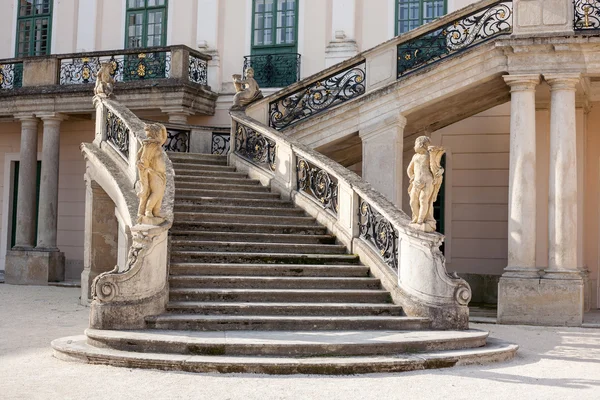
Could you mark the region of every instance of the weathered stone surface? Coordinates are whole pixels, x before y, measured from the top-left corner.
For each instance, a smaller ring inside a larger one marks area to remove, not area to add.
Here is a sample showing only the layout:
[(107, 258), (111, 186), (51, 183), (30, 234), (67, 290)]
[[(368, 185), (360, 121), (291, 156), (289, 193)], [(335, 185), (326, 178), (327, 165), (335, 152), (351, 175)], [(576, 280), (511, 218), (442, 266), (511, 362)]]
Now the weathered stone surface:
[(7, 284), (46, 285), (50, 282), (58, 282), (64, 280), (65, 269), (65, 258), (64, 253), (57, 251), (17, 250), (9, 250), (7, 254), (5, 274), (5, 280)]

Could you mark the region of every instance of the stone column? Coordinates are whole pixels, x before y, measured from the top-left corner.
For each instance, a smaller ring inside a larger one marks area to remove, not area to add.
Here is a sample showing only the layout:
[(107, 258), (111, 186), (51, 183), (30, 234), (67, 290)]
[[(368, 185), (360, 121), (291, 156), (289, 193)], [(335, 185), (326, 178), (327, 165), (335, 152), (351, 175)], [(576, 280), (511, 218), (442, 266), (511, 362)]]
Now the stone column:
[(326, 67), (328, 67), (352, 57), (358, 53), (358, 46), (355, 39), (356, 7), (356, 0), (333, 0), (332, 9), (332, 19), (331, 23), (332, 29), (332, 39), (325, 51)]

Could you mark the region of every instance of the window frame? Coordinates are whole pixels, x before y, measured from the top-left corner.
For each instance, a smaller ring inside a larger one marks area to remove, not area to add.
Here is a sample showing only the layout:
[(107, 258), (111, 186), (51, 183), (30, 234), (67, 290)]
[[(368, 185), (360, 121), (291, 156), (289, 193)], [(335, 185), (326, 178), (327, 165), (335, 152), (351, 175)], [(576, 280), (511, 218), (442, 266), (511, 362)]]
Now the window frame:
[[(403, 0), (395, 0), (394, 3), (395, 9), (394, 28), (395, 32), (395, 36), (400, 35), (407, 32), (399, 32), (399, 6)], [(413, 1), (409, 0), (409, 2), (415, 3), (419, 2), (419, 11), (418, 26), (421, 26), (425, 24), (423, 14), (424, 7), (426, 3), (429, 3), (436, 0), (417, 0)], [(443, 0), (444, 4), (443, 12), (440, 16), (433, 18), (435, 19), (439, 18), (444, 15), (448, 14), (448, 0)]]
[(273, 44), (265, 45), (259, 45), (255, 44), (256, 4), (256, 0), (252, 0), (252, 5), (251, 16), (252, 20), (251, 27), (251, 54), (254, 55), (267, 54), (266, 50), (274, 50), (274, 53), (280, 54), (283, 53), (297, 53), (298, 43), (298, 32), (299, 10), (299, 4), (300, 0), (292, 0), (295, 4), (294, 13), (294, 43), (276, 44), (277, 24), (278, 0), (273, 0), (274, 4), (272, 15), (272, 20), (271, 29), (273, 33)]
[[(54, 0), (49, 0), (48, 5), (48, 13), (35, 15), (35, 14), (27, 16), (21, 16), (20, 13), (22, 5), (17, 2), (16, 11), (17, 15), (16, 26), (15, 51), (15, 58), (51, 55), (52, 38), (53, 6)], [(48, 18), (48, 28), (46, 52), (43, 54), (35, 54), (35, 38), (34, 31), (35, 21), (39, 19), (45, 19)], [(29, 43), (30, 46), (28, 54), (21, 54), (19, 51), (19, 45), (21, 42), (19, 41), (20, 33), (20, 23), (27, 20), (31, 21), (31, 29)]]
[[(161, 34), (161, 42), (159, 47), (162, 47), (166, 46), (167, 38), (168, 16), (168, 10), (169, 0), (164, 0), (166, 4), (155, 6), (148, 6), (148, 0), (144, 0), (144, 7), (129, 7), (129, 0), (126, 0), (124, 43), (124, 49), (146, 48), (150, 46), (145, 45), (148, 39), (148, 11), (164, 10), (163, 28)], [(130, 25), (129, 18), (130, 14), (143, 13), (142, 30), (142, 47), (128, 47), (128, 40), (129, 38), (128, 33)]]

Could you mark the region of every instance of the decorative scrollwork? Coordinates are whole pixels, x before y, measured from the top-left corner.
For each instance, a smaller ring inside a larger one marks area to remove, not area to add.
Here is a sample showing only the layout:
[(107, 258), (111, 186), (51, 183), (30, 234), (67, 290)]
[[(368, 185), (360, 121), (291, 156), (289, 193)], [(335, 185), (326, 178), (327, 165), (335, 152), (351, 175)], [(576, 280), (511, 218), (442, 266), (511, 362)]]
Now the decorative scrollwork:
[(472, 293), (470, 287), (464, 285), (460, 285), (456, 287), (455, 294), (455, 299), (458, 304), (466, 306), (470, 302), (472, 295)]
[(261, 164), (274, 171), (276, 166), (276, 145), (274, 141), (265, 137), (251, 128), (238, 123), (236, 128), (235, 147), (235, 152), (244, 158), (260, 165)]
[(308, 194), (318, 200), (324, 208), (330, 210), (337, 215), (339, 210), (338, 195), (338, 182), (336, 178), (330, 176), (327, 172), (312, 165), (307, 161), (303, 159), (298, 159), (297, 166), (297, 190)]
[(23, 63), (10, 63), (8, 64), (0, 64), (0, 89), (13, 89), (22, 87), (22, 83)]
[(230, 148), (230, 133), (225, 134), (214, 132), (212, 134), (212, 141), (211, 154), (222, 155), (228, 155)]
[(102, 302), (110, 302), (116, 296), (118, 292), (118, 288), (114, 282), (109, 281), (104, 277), (111, 275), (117, 274), (119, 268), (117, 264), (113, 270), (104, 272), (100, 274), (95, 278), (91, 287), (91, 296), (93, 299), (97, 299)]
[(165, 151), (174, 152), (189, 152), (190, 140), (190, 131), (177, 129), (167, 128), (167, 140), (163, 147)]
[(124, 80), (126, 81), (146, 79), (156, 79), (167, 78), (170, 76), (171, 62), (171, 52), (151, 52), (149, 53), (140, 53), (136, 55), (126, 55), (124, 61)]
[(193, 55), (189, 55), (189, 80), (195, 83), (204, 85), (208, 85), (208, 65), (206, 61)]
[(107, 110), (106, 119), (106, 140), (113, 145), (118, 152), (127, 160), (129, 153), (129, 141), (130, 131), (122, 120), (110, 110)]
[(288, 54), (275, 54), (253, 55), (244, 57), (244, 71), (248, 68), (253, 68), (255, 72), (254, 78), (258, 83), (261, 88), (270, 88), (285, 87), (297, 81), (300, 76), (300, 64), (301, 58), (300, 54), (294, 53)]
[(280, 130), (332, 107), (361, 95), (365, 92), (366, 65), (364, 62), (358, 65), (353, 66), (322, 79), (287, 96), (270, 103), (270, 117), (269, 122), (271, 127)]
[(59, 81), (60, 85), (95, 83), (99, 69), (102, 63), (110, 63), (112, 66), (111, 76), (117, 81), (123, 81), (123, 56), (113, 56), (107, 57), (85, 57), (61, 60)]
[(574, 8), (574, 13), (573, 30), (591, 30), (600, 29), (600, 1), (596, 0), (573, 0)]
[(398, 45), (397, 53), (398, 57), (397, 68), (397, 77), (399, 78), (456, 53), (489, 40), (497, 36), (512, 33), (513, 21), (512, 1), (502, 1), (494, 4), (485, 9), (478, 11), (454, 21), (450, 24), (427, 33)]
[(358, 220), (360, 237), (375, 247), (384, 261), (392, 268), (398, 270), (398, 233), (391, 223), (375, 210), (365, 201), (361, 199), (359, 205)]

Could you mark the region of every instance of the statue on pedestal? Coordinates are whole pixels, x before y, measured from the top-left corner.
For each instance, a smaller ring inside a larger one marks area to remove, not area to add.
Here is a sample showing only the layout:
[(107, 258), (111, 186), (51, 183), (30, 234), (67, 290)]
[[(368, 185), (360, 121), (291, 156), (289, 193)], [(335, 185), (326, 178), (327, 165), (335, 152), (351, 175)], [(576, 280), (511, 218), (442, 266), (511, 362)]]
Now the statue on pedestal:
[(157, 124), (145, 124), (145, 131), (147, 138), (142, 141), (142, 145), (137, 154), (137, 164), (139, 179), (139, 187), (138, 196), (140, 200), (138, 211), (138, 223), (152, 225), (158, 225), (166, 220), (160, 214), (161, 207), (166, 188), (166, 168), (163, 146), (167, 139), (167, 131), (164, 125), (156, 123)]
[(412, 220), (410, 226), (425, 232), (434, 232), (436, 229), (436, 222), (433, 215), (433, 205), (437, 198), (443, 179), (444, 170), (441, 166), (441, 159), (446, 150), (443, 147), (431, 146), (430, 138), (426, 136), (421, 136), (416, 139), (415, 144), (415, 154), (410, 163), (407, 171), (410, 181), (408, 190), (410, 197), (410, 205), (412, 212)]
[(113, 91), (115, 81), (112, 75), (113, 67), (110, 62), (106, 62), (101, 64), (100, 68), (96, 75), (96, 81), (94, 91), (94, 95), (102, 97), (110, 97)]
[(245, 79), (241, 79), (241, 75), (237, 74), (232, 76), (234, 85), (237, 93), (234, 96), (232, 110), (239, 110), (256, 100), (261, 99), (263, 96), (258, 84), (254, 78), (254, 69), (250, 67), (245, 70)]

